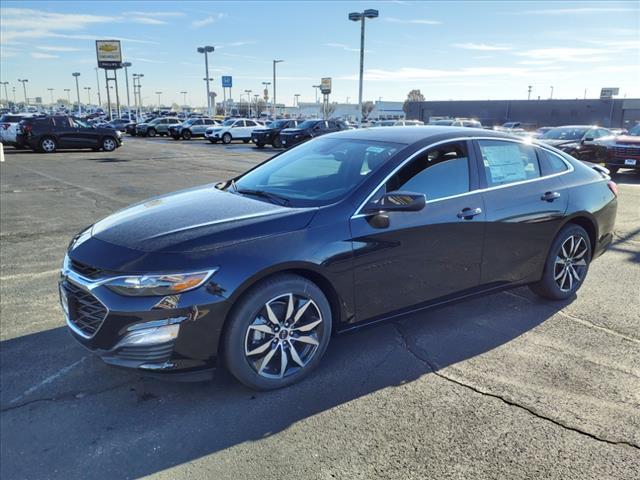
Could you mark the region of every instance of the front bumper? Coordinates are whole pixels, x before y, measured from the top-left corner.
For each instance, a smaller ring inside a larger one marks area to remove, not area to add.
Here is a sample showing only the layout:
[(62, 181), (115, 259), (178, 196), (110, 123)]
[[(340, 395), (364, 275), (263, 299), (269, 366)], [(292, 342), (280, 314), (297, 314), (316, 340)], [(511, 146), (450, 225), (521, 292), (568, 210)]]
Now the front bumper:
[(182, 380), (186, 374), (196, 380), (208, 375), (216, 365), (216, 354), (224, 320), (228, 310), (227, 299), (218, 294), (212, 279), (197, 289), (178, 295), (163, 297), (128, 297), (117, 294), (104, 285), (105, 277), (89, 278), (72, 269), (70, 260), (66, 256), (61, 273), (59, 283), (60, 298), (68, 328), (72, 336), (83, 346), (97, 355), (107, 364), (165, 376)]
[(288, 148), (294, 146), (303, 142), (307, 140), (309, 137), (302, 135), (287, 135), (285, 136), (281, 135), (281, 142), (283, 147)]
[(604, 165), (622, 168), (640, 169), (640, 148), (620, 148), (611, 150), (610, 149)]
[(220, 140), (222, 136), (222, 132), (220, 131), (206, 131), (205, 134), (205, 138), (212, 140)]

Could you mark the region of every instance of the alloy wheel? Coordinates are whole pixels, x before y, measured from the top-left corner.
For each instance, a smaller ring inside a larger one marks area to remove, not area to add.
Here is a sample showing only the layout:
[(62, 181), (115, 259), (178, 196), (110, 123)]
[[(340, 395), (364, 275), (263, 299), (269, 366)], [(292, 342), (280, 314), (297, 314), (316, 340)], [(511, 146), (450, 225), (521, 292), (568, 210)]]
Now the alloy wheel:
[(588, 246), (586, 241), (581, 235), (570, 235), (562, 244), (555, 259), (554, 268), (554, 280), (562, 292), (568, 292), (574, 289), (583, 278), (587, 267), (587, 262)]
[(248, 327), (245, 336), (245, 358), (257, 374), (263, 377), (275, 379), (281, 379), (293, 374), (305, 367), (316, 354), (324, 332), (322, 315), (317, 305), (312, 299), (292, 293), (287, 293), (270, 300), (262, 308), (253, 321)]
[(115, 150), (116, 146), (114, 139), (108, 138), (103, 141), (103, 148), (104, 150), (109, 152)]
[(55, 151), (56, 147), (55, 141), (52, 139), (47, 138), (42, 141), (41, 146), (42, 150), (48, 153)]

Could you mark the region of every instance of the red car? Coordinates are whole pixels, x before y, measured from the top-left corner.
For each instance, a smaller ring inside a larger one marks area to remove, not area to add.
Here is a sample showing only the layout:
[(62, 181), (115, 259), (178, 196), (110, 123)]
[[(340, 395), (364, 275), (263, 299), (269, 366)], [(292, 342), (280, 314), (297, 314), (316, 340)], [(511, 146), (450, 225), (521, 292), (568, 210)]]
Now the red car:
[(640, 170), (640, 123), (629, 130), (628, 134), (616, 137), (615, 141), (608, 147), (607, 156), (605, 163), (607, 168), (612, 175), (617, 173), (620, 168), (627, 168)]

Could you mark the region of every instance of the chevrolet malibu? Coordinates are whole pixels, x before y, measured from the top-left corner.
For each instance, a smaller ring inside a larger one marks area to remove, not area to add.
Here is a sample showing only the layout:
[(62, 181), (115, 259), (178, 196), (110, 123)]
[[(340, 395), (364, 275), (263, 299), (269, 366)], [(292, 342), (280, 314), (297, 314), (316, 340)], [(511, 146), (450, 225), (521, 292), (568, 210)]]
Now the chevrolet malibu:
[(59, 286), (66, 322), (73, 337), (108, 363), (174, 378), (201, 379), (223, 364), (240, 382), (254, 389), (276, 389), (300, 380), (318, 366), (333, 335), (366, 325), (468, 297), (525, 285), (544, 298), (556, 300), (570, 299), (584, 282), (591, 262), (606, 250), (611, 241), (617, 205), (616, 187), (601, 166), (592, 168), (548, 145), (530, 143), (498, 132), (450, 127), (397, 127), (347, 131), (326, 135), (281, 153), (237, 177), (150, 199), (115, 213), (79, 233), (71, 242), (63, 263)]

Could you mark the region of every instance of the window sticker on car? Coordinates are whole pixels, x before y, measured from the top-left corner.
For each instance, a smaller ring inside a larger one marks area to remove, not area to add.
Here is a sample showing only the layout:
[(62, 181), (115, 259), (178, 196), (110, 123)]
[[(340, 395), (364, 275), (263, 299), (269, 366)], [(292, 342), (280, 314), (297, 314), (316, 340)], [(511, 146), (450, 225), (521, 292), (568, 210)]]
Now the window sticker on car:
[(373, 146), (369, 146), (366, 150), (367, 153), (372, 153), (376, 154), (385, 151), (385, 149), (380, 147)]
[(482, 146), (483, 159), (488, 167), (491, 177), (491, 183), (496, 184), (513, 182), (527, 179), (525, 164), (521, 158), (521, 153), (517, 144), (506, 144), (504, 145), (488, 145)]

